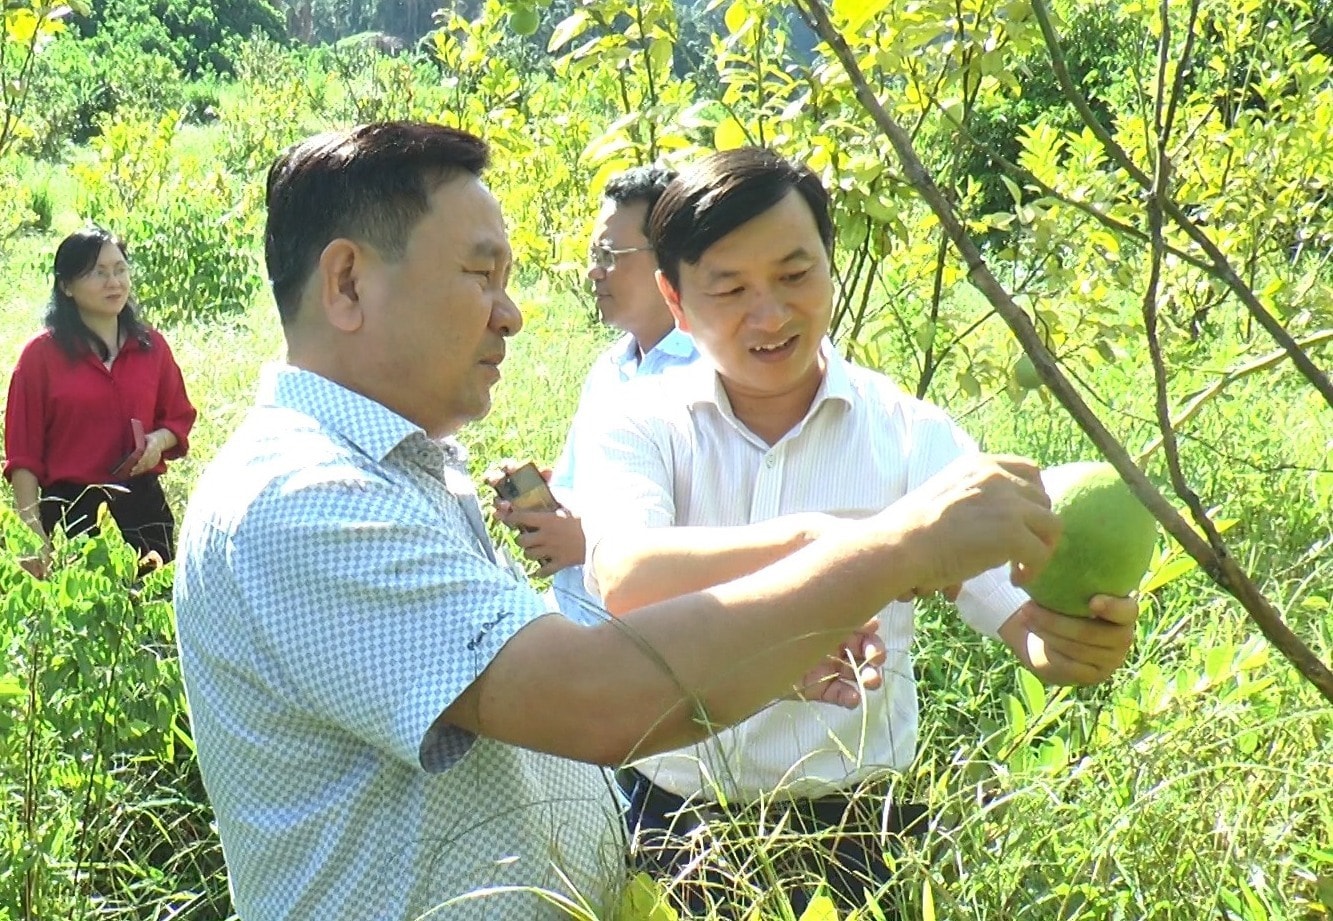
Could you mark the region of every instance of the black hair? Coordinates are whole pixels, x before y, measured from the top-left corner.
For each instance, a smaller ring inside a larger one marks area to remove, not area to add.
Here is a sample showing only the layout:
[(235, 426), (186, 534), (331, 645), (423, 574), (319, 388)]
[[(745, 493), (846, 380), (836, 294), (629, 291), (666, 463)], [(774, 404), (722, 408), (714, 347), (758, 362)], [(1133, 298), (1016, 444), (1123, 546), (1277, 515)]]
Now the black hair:
[(649, 220), (648, 238), (657, 255), (660, 270), (673, 287), (680, 287), (680, 263), (697, 264), (709, 247), (745, 223), (770, 209), (795, 190), (811, 209), (824, 248), (831, 256), (834, 242), (834, 230), (829, 209), (829, 196), (818, 176), (807, 167), (789, 161), (764, 147), (744, 147), (713, 153), (680, 174), (662, 194)]
[(603, 191), (603, 197), (621, 206), (643, 202), (646, 206), (642, 231), (647, 236), (652, 212), (665, 190), (677, 175), (676, 171), (662, 166), (651, 165), (633, 167), (616, 174), (607, 181)]
[(402, 257), (413, 228), (429, 210), (432, 191), (461, 172), (479, 176), (489, 162), (488, 146), (479, 138), (462, 130), (431, 123), (397, 121), (370, 124), (316, 135), (290, 148), (273, 163), (267, 177), (265, 256), (270, 282), (282, 321), (288, 324), (298, 312), (301, 293), (325, 248), (335, 239), (345, 238), (370, 243), (390, 259)]
[[(108, 244), (116, 246), (124, 258), (129, 261), (128, 251), (123, 241), (106, 229), (92, 223), (64, 238), (57, 248), (53, 262), (53, 284), (44, 323), (59, 347), (73, 361), (90, 349), (104, 361), (110, 359), (110, 347), (84, 323), (75, 300), (62, 287), (84, 277), (94, 270), (102, 250)], [(139, 318), (132, 295), (118, 316), (118, 331), (126, 340), (135, 339), (146, 348), (152, 347), (147, 327)]]

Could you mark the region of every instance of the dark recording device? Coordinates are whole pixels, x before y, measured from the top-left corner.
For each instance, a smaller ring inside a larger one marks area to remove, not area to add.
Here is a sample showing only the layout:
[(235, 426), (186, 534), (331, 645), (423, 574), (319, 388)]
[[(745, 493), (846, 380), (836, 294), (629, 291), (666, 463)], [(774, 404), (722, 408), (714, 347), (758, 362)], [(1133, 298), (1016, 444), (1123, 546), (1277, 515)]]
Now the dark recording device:
[(495, 483), (494, 487), (500, 498), (509, 502), (516, 511), (534, 511), (553, 512), (561, 507), (551, 492), (543, 476), (533, 463), (528, 462), (511, 471)]

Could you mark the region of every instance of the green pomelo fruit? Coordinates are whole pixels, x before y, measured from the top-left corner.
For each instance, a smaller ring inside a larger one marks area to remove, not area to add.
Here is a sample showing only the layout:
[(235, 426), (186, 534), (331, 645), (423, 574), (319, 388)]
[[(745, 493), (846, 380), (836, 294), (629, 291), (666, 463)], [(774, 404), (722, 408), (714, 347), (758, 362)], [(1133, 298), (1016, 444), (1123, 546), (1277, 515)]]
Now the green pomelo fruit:
[(1030, 390), (1040, 388), (1044, 384), (1031, 358), (1025, 354), (1019, 357), (1015, 363), (1012, 371), (1015, 381), (1020, 388)]
[(534, 34), (538, 28), (539, 20), (535, 7), (520, 7), (509, 14), (508, 21), (509, 28), (516, 34), (522, 36), (528, 36)]
[(1073, 616), (1091, 617), (1087, 603), (1096, 593), (1123, 597), (1136, 589), (1151, 561), (1157, 538), (1156, 521), (1110, 464), (1099, 462), (1078, 462), (1051, 468), (1042, 472), (1043, 484), (1052, 501), (1052, 507), (1063, 523), (1063, 532), (1051, 559), (1038, 578), (1025, 587), (1032, 599), (1046, 608)]

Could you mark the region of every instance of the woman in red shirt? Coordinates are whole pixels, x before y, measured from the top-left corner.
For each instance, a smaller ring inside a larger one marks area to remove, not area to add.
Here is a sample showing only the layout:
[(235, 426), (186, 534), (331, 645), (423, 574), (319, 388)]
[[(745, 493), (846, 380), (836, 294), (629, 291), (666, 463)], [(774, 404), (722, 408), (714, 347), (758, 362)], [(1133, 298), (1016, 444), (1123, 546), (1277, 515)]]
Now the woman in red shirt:
[(25, 345), (11, 378), (5, 416), (5, 474), (11, 481), (19, 514), (50, 545), (50, 534), (58, 524), (70, 535), (94, 531), (98, 506), (105, 503), (128, 543), (144, 555), (155, 553), (165, 562), (173, 559), (175, 521), (158, 480), (167, 460), (184, 456), (197, 411), (188, 400), (181, 373), (163, 336), (138, 319), (131, 297), (130, 269), (124, 244), (104, 228), (90, 226), (63, 239), (55, 254), (53, 287), (44, 330)]

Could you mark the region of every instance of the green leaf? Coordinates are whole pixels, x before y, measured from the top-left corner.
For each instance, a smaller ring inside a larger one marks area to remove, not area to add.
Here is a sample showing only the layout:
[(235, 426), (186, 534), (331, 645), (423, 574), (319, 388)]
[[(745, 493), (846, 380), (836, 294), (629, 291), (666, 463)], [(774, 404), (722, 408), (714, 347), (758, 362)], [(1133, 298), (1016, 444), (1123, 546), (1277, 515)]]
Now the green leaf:
[(733, 117), (727, 117), (717, 125), (714, 135), (714, 146), (718, 151), (743, 147), (750, 144), (750, 139), (744, 128), (738, 120)]
[(847, 29), (853, 32), (857, 31), (871, 19), (879, 14), (890, 5), (888, 0), (834, 0), (833, 7), (833, 12), (835, 16), (846, 20)]
[(1213, 684), (1219, 683), (1223, 680), (1232, 676), (1233, 672), (1232, 666), (1236, 650), (1231, 644), (1223, 644), (1214, 647), (1208, 651), (1205, 661), (1204, 673), (1208, 681)]
[(23, 696), (26, 692), (18, 676), (11, 674), (0, 676), (0, 699), (9, 699)]
[(1022, 703), (1015, 695), (1006, 695), (1004, 699), (1004, 707), (1009, 720), (1008, 734), (1010, 738), (1019, 738), (1024, 732), (1027, 725), (1027, 715)]
[(653, 68), (658, 71), (669, 71), (672, 65), (673, 55), (673, 43), (663, 38), (653, 38), (649, 50), (649, 55)]
[(1155, 570), (1151, 571), (1138, 590), (1143, 594), (1152, 592), (1168, 584), (1183, 575), (1198, 567), (1197, 561), (1192, 557), (1183, 554), (1171, 559)]
[(666, 901), (661, 885), (647, 874), (640, 871), (631, 878), (622, 894), (618, 912), (616, 916), (617, 921), (679, 921), (679, 915)]
[(934, 343), (937, 332), (937, 326), (935, 322), (929, 319), (924, 319), (918, 325), (915, 331), (914, 336), (915, 343), (920, 351), (924, 352), (929, 350)]
[(747, 22), (750, 16), (750, 11), (744, 0), (737, 0), (729, 6), (724, 16), (724, 23), (729, 32), (734, 35), (740, 32)]
[(26, 45), (35, 37), (40, 22), (31, 10), (20, 8), (6, 13), (4, 19), (4, 25), (7, 38), (21, 45)]
[(554, 53), (584, 32), (590, 22), (590, 18), (586, 10), (578, 9), (559, 23), (555, 28), (548, 44), (548, 52)]
[(799, 921), (839, 921), (838, 911), (832, 900), (821, 891), (812, 898), (800, 916)]
[(1017, 669), (1019, 688), (1024, 705), (1030, 714), (1037, 715), (1044, 710), (1046, 703), (1045, 688), (1037, 677), (1025, 669)]

